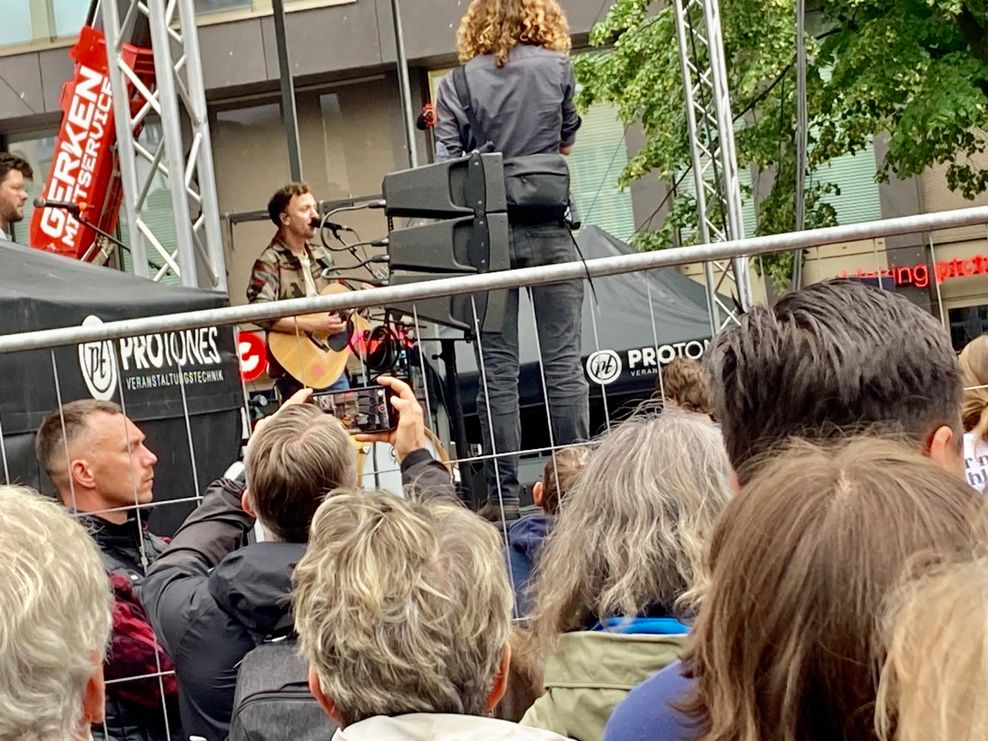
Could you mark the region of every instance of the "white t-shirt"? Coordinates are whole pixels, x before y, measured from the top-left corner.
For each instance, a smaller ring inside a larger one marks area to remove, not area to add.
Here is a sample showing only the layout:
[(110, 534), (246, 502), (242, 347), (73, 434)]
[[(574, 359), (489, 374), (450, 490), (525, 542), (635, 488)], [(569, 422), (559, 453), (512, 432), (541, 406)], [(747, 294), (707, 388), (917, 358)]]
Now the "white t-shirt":
[(312, 275), (311, 266), (311, 262), (309, 258), (307, 250), (303, 247), (303, 252), (298, 256), (302, 267), (303, 278), (306, 288), (306, 297), (312, 297), (318, 295)]
[(984, 492), (988, 478), (988, 442), (980, 438), (976, 439), (974, 433), (969, 432), (964, 435), (963, 442), (963, 448), (966, 474), (969, 485), (980, 492)]

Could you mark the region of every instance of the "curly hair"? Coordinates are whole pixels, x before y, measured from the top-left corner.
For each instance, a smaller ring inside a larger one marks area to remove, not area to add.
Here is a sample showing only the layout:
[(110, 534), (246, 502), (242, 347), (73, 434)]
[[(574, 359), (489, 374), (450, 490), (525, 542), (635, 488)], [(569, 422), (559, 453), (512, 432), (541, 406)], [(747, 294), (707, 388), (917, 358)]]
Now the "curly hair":
[(462, 64), (482, 54), (494, 54), (497, 67), (504, 66), (511, 48), (519, 44), (539, 46), (555, 51), (570, 52), (571, 46), (568, 25), (565, 15), (557, 0), (473, 0), (461, 21), (457, 35), (459, 60)]
[(663, 368), (657, 379), (655, 394), (669, 404), (691, 412), (703, 414), (713, 417), (713, 411), (709, 383), (702, 365), (695, 360), (688, 358), (676, 358)]

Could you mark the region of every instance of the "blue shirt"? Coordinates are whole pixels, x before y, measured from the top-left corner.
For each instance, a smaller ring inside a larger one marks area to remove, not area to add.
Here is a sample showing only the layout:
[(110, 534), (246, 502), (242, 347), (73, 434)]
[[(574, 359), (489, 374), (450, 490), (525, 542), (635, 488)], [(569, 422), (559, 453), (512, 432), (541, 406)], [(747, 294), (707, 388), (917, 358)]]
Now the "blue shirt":
[(694, 680), (681, 676), (682, 664), (677, 660), (630, 691), (626, 699), (617, 705), (606, 726), (603, 741), (695, 741), (700, 735), (691, 728), (691, 721), (680, 712), (671, 707), (671, 703), (678, 703), (687, 698)]

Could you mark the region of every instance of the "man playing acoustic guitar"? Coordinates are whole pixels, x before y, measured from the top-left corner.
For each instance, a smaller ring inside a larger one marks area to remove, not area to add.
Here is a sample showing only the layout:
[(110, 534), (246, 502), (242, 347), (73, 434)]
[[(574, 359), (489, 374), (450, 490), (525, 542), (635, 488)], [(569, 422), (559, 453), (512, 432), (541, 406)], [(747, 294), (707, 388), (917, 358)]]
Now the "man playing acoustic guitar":
[[(317, 201), (304, 183), (290, 183), (277, 190), (268, 202), (268, 214), (278, 230), (254, 264), (246, 296), (250, 303), (315, 296), (338, 284), (330, 276), (334, 268), (332, 259), (324, 247), (311, 241), (316, 235), (319, 216)], [(350, 388), (344, 371), (347, 352), (348, 323), (346, 318), (335, 312), (291, 317), (256, 322), (268, 332), (269, 376), (273, 377), (282, 399), (286, 399), (303, 386), (326, 387), (334, 391)], [(341, 358), (341, 362), (307, 359), (320, 353)]]

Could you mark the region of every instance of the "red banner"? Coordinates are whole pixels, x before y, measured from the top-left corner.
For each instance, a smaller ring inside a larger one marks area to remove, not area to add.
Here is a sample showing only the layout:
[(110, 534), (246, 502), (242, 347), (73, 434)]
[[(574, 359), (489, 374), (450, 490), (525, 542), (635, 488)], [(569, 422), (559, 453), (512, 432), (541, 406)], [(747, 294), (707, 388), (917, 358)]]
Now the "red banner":
[[(41, 194), (45, 199), (78, 203), (82, 209), (82, 217), (110, 233), (116, 228), (122, 196), (117, 170), (115, 150), (116, 134), (104, 36), (101, 31), (83, 26), (79, 40), (69, 54), (76, 61), (74, 79), (63, 86), (60, 105), (63, 116), (48, 175)], [(30, 231), (31, 247), (79, 258), (83, 257), (96, 239), (96, 233), (65, 209), (44, 208), (33, 211)], [(150, 50), (125, 45), (123, 55), (146, 85), (153, 86), (153, 61)], [(136, 97), (131, 105), (133, 111), (138, 103)]]

